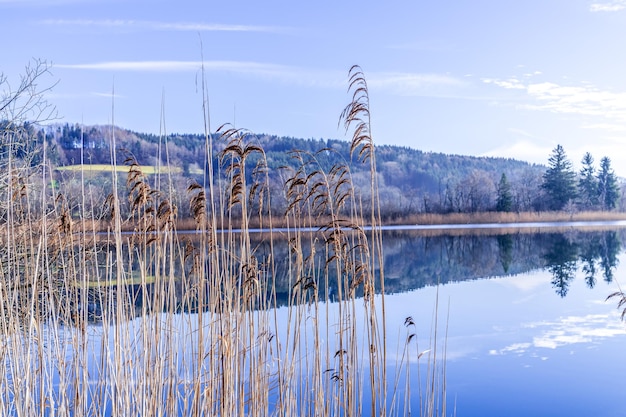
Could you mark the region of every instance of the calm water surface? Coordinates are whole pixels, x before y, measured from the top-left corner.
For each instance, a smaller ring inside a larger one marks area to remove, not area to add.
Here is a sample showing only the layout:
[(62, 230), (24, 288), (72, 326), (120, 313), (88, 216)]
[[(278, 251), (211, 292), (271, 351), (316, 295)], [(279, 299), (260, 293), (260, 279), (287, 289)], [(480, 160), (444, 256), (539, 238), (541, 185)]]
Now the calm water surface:
[[(626, 415), (626, 407), (621, 400), (626, 364), (623, 353), (626, 346), (626, 326), (620, 319), (615, 300), (604, 300), (626, 280), (626, 267), (622, 231), (586, 232), (572, 230), (566, 233), (556, 233), (420, 238), (404, 241), (402, 246), (433, 262), (416, 261), (415, 267), (403, 269), (397, 279), (413, 278), (414, 282), (422, 282), (423, 269), (428, 269), (446, 283), (438, 287), (428, 286), (386, 296), (389, 328), (401, 328), (406, 316), (415, 317), (422, 340), (430, 334), (435, 298), (439, 298), (440, 316), (449, 314), (447, 348), (447, 385), (448, 409), (456, 408), (456, 416), (611, 416)], [(393, 275), (394, 265), (388, 266)]]
[[(428, 231), (419, 226), (408, 228), (389, 228), (384, 237), (388, 361), (389, 375), (396, 375), (396, 367), (407, 333), (405, 318), (413, 317), (419, 352), (431, 347), (436, 299), (439, 299), (438, 320), (439, 347), (446, 344), (447, 393), (449, 413), (456, 409), (456, 416), (626, 416), (626, 407), (620, 400), (626, 365), (623, 355), (626, 345), (626, 324), (621, 321), (616, 300), (606, 301), (607, 296), (626, 282), (625, 223), (616, 222), (613, 229), (593, 231), (583, 228), (601, 224), (570, 224), (556, 232), (533, 224), (514, 230), (496, 230), (490, 227), (469, 231), (456, 227), (435, 236), (424, 236)], [(414, 387), (411, 392), (413, 413), (420, 409), (417, 391)], [(411, 378), (417, 381), (417, 363), (412, 363)], [(287, 288), (278, 287), (277, 294), (287, 293)], [(443, 340), (447, 320), (447, 343)], [(332, 301), (334, 290), (331, 285), (329, 297)]]
[[(436, 301), (438, 300), (438, 346), (446, 345), (446, 365), (448, 416), (456, 410), (456, 416), (626, 416), (626, 407), (621, 400), (623, 379), (626, 374), (626, 325), (621, 321), (616, 300), (605, 301), (606, 297), (626, 281), (625, 229), (587, 231), (570, 227), (566, 231), (531, 233), (527, 230), (506, 231), (494, 230), (471, 233), (455, 230), (428, 237), (420, 230), (387, 230), (385, 236), (385, 257), (388, 374), (394, 376), (408, 331), (415, 332), (416, 351), (424, 351), (432, 344)], [(98, 352), (103, 345), (98, 336), (100, 323), (90, 325), (90, 354), (95, 363), (90, 367), (97, 376)], [(281, 281), (282, 267), (278, 264), (277, 289), (278, 305), (285, 305), (291, 283)], [(187, 326), (187, 334), (195, 334), (193, 314), (178, 314), (181, 328)], [(276, 333), (281, 334), (280, 322), (287, 318), (287, 308), (278, 307)], [(416, 416), (419, 409), (418, 389), (411, 389), (411, 404)], [(418, 365), (415, 361), (409, 366), (411, 379), (416, 381)], [(333, 314), (333, 286), (329, 290), (329, 314)], [(406, 329), (405, 322), (410, 316), (415, 323), (415, 329)], [(195, 343), (181, 340), (181, 350)], [(139, 327), (139, 322), (130, 322), (129, 328)], [(259, 258), (264, 249), (259, 245)]]

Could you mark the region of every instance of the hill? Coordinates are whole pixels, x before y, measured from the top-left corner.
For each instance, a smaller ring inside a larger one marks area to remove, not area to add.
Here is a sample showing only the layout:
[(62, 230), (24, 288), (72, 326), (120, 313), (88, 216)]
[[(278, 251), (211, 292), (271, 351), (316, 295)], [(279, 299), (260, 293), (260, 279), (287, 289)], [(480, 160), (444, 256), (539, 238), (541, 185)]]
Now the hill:
[[(498, 182), (505, 173), (511, 187), (515, 211), (532, 210), (545, 167), (512, 159), (455, 155), (422, 151), (405, 147), (384, 145), (376, 147), (376, 158), (383, 210), (389, 216), (418, 212), (452, 212), (485, 211), (494, 209), (497, 196)], [(216, 133), (208, 137), (198, 134), (171, 134), (160, 136), (104, 126), (85, 126), (64, 124), (48, 127), (45, 132), (51, 163), (58, 167), (79, 164), (81, 160), (88, 164), (111, 164), (111, 145), (115, 142), (117, 149), (117, 160), (119, 164), (130, 155), (142, 166), (173, 166), (182, 170), (175, 180), (184, 188), (185, 180), (201, 182), (208, 165), (206, 147), (212, 146), (214, 174), (218, 175), (222, 166), (218, 157), (227, 145), (226, 140)], [(290, 170), (295, 172), (304, 159), (326, 171), (339, 164), (350, 166), (351, 178), (356, 187), (364, 186), (369, 182), (365, 166), (350, 155), (349, 142), (335, 139), (306, 139), (242, 132), (245, 143), (263, 149), (270, 183), (275, 185), (274, 207), (278, 210), (285, 207), (280, 202), (284, 184)], [(248, 157), (249, 166), (254, 167), (261, 158), (260, 152)], [(250, 177), (253, 169), (248, 169)]]

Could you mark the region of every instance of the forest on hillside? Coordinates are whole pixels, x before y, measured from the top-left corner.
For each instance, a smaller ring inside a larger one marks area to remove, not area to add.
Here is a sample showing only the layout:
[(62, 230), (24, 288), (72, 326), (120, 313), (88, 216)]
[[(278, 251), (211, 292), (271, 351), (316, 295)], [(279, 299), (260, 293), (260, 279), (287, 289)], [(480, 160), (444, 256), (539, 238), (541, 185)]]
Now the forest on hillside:
[[(382, 213), (389, 218), (421, 213), (466, 213), (490, 211), (516, 212), (550, 210), (625, 210), (624, 193), (607, 163), (605, 175), (611, 174), (613, 195), (609, 204), (601, 204), (599, 185), (600, 168), (595, 167), (591, 153), (579, 173), (574, 170), (561, 146), (557, 162), (547, 155), (548, 166), (535, 165), (513, 159), (456, 155), (420, 151), (406, 147), (383, 145), (376, 148), (376, 164)], [(178, 168), (166, 174), (149, 176), (153, 184), (168, 182), (181, 218), (190, 214), (187, 190), (191, 183), (203, 184), (211, 166), (212, 175), (218, 178), (228, 175), (222, 153), (229, 146), (228, 139), (218, 132), (208, 136), (201, 134), (170, 134), (162, 136), (131, 131), (117, 127), (60, 124), (39, 128), (26, 124), (20, 131), (23, 138), (23, 150), (16, 155), (29, 158), (31, 167), (42, 162), (45, 141), (47, 163), (53, 168), (55, 184), (72, 199), (78, 200), (83, 186), (76, 171), (64, 171), (58, 168), (81, 164), (111, 164), (114, 157), (118, 165), (134, 162), (141, 166), (165, 166)], [(243, 145), (256, 149), (246, 158), (248, 184), (253, 184), (261, 171), (268, 186), (272, 210), (277, 213), (284, 212), (287, 207), (285, 184), (295, 172), (331, 171), (334, 167), (345, 166), (349, 168), (351, 183), (366, 201), (369, 178), (368, 166), (359, 161), (357, 155), (351, 155), (348, 141), (333, 139), (304, 139), (238, 131), (237, 135)], [(111, 172), (92, 172), (82, 178), (97, 207), (113, 189)], [(207, 154), (212, 155), (212, 161), (207, 161)]]

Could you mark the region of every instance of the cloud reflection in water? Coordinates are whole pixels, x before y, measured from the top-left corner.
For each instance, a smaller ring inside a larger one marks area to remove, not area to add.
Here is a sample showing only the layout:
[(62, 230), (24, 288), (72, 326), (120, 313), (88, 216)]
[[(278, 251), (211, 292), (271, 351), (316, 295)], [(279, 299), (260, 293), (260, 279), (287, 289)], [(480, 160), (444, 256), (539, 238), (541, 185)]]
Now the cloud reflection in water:
[(584, 343), (591, 344), (597, 343), (602, 339), (626, 335), (626, 327), (620, 322), (618, 313), (609, 314), (591, 314), (584, 316), (568, 316), (552, 321), (533, 322), (521, 325), (526, 328), (539, 329), (539, 335), (533, 337), (532, 342), (521, 342), (511, 344), (501, 349), (493, 349), (489, 351), (489, 355), (502, 355), (512, 353), (520, 355), (525, 354), (530, 348), (556, 349), (565, 346)]

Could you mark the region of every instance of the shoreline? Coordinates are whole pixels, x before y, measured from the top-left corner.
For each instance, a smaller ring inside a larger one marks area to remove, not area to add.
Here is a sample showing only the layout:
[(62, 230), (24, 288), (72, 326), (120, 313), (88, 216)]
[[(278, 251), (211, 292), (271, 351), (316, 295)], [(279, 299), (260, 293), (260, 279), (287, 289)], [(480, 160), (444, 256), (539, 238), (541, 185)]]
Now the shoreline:
[[(384, 218), (381, 223), (382, 230), (417, 230), (421, 231), (483, 229), (487, 230), (504, 229), (520, 229), (572, 227), (601, 227), (607, 222), (626, 222), (626, 212), (580, 212), (576, 213), (560, 212), (524, 212), (518, 213), (480, 212), (482, 213), (417, 214)], [(264, 219), (262, 223), (256, 218), (250, 220), (247, 226), (247, 231), (284, 231), (288, 230), (311, 231), (317, 231), (331, 223), (329, 218), (311, 218), (309, 222), (294, 225), (287, 217), (278, 216), (272, 217), (271, 222)], [(112, 222), (105, 220), (88, 220), (82, 221), (78, 219), (72, 222), (72, 232), (94, 232), (100, 234), (114, 231)], [(199, 227), (193, 219), (176, 219), (174, 230), (185, 233), (193, 233), (199, 230), (207, 230), (207, 227)], [(121, 230), (124, 234), (129, 234), (139, 230), (136, 223), (131, 220), (122, 221)], [(241, 224), (230, 219), (228, 227), (219, 227), (219, 219), (216, 230), (221, 232), (228, 231), (237, 231), (241, 229)], [(370, 230), (369, 221), (361, 221), (360, 225)]]

